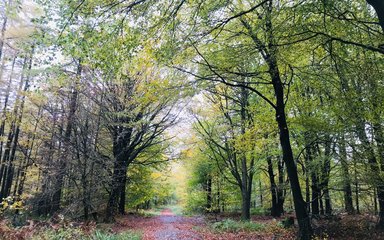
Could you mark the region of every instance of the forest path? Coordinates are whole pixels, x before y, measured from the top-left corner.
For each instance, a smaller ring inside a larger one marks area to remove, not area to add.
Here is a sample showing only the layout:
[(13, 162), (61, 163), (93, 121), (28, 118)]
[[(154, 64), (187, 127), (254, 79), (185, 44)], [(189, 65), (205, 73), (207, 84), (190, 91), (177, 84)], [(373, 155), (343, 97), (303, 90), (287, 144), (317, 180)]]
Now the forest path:
[(114, 232), (123, 232), (129, 230), (136, 230), (142, 232), (142, 240), (196, 240), (205, 239), (195, 228), (204, 226), (204, 221), (202, 217), (189, 217), (177, 215), (169, 208), (165, 208), (156, 216), (146, 217), (131, 215), (127, 215), (122, 217), (117, 220), (117, 222), (113, 228)]
[(144, 230), (143, 239), (146, 240), (179, 240), (194, 240), (203, 239), (193, 228), (198, 225), (202, 225), (202, 220), (198, 218), (194, 217), (190, 217), (178, 216), (173, 213), (171, 209), (167, 208), (162, 211), (159, 216), (154, 217), (153, 219), (155, 223), (154, 228), (149, 228)]

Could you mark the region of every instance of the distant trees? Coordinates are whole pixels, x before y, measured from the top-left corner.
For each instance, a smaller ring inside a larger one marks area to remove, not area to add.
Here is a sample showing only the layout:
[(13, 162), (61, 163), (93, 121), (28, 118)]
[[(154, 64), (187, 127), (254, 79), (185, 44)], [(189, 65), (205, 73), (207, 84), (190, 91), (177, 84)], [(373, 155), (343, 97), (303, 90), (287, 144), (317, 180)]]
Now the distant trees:
[[(230, 88), (217, 86), (217, 88), (213, 87), (211, 90), (215, 95), (211, 96), (210, 100), (217, 112), (218, 116), (213, 122), (200, 121), (197, 117), (198, 125), (196, 128), (204, 142), (211, 153), (210, 158), (217, 163), (218, 169), (224, 177), (228, 172), (231, 176), (231, 178), (225, 177), (229, 182), (238, 186), (241, 193), (242, 203), (242, 219), (250, 219), (250, 213), (252, 189), (253, 178), (255, 171), (255, 161), (257, 160), (255, 154), (255, 141), (252, 141), (254, 137), (247, 134), (253, 127), (253, 121), (249, 107), (250, 103), (249, 94), (248, 90), (244, 89), (235, 93), (231, 92)], [(229, 180), (233, 178), (233, 181)]]

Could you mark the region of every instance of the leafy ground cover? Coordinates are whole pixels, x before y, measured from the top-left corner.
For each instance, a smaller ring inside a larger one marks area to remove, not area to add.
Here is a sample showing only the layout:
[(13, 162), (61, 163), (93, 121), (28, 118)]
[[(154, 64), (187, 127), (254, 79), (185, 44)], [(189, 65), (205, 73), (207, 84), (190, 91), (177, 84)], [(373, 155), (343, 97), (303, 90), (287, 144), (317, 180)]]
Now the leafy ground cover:
[[(287, 217), (276, 219), (269, 216), (253, 216), (251, 221), (241, 221), (239, 214), (212, 214), (201, 216), (182, 216), (180, 207), (164, 207), (142, 213), (130, 214), (118, 217), (116, 222), (112, 224), (97, 224), (93, 222), (86, 223), (68, 222), (64, 220), (60, 222), (53, 223), (49, 221), (29, 221), (28, 225), (17, 228), (9, 227), (10, 223), (4, 220), (0, 222), (0, 239), (64, 240), (71, 239), (90, 240), (123, 240), (127, 239), (134, 240), (176, 240), (205, 239), (209, 240), (262, 239), (296, 239), (296, 227), (285, 228), (283, 222)], [(384, 235), (382, 231), (375, 228), (377, 219), (371, 215), (342, 215), (312, 221), (316, 234), (315, 239), (384, 239)]]

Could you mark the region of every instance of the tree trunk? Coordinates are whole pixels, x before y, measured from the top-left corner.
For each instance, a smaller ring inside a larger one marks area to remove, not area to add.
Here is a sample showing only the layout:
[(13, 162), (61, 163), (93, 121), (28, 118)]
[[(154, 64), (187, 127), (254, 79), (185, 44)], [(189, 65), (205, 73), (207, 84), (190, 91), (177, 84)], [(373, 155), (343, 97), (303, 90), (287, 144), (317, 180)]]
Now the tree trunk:
[(221, 205), (220, 204), (222, 196), (221, 191), (221, 180), (220, 176), (218, 176), (217, 183), (216, 201), (217, 207), (217, 212), (220, 212), (221, 208)]
[(110, 192), (106, 210), (106, 217), (105, 221), (108, 222), (112, 222), (114, 221), (114, 217), (118, 210), (119, 204), (119, 198), (121, 197), (121, 193), (123, 178), (123, 169), (125, 165), (124, 164), (124, 159), (121, 159), (121, 157), (117, 157), (115, 162), (114, 167), (112, 178), (111, 192)]
[(324, 205), (323, 197), (322, 196), (320, 191), (319, 205), (320, 203), (320, 215), (324, 215), (325, 214)]
[(272, 202), (271, 212), (271, 216), (275, 217), (279, 217), (280, 216), (277, 210), (277, 188), (274, 177), (273, 166), (271, 158), (272, 158), (271, 156), (267, 156), (268, 172), (268, 174), (270, 182), (270, 187)]
[(290, 137), (287, 123), (286, 119), (284, 97), (284, 93), (283, 88), (278, 69), (276, 60), (272, 56), (268, 59), (269, 61), (269, 70), (273, 83), (276, 100), (276, 120), (278, 124), (280, 137), (280, 143), (282, 148), (283, 154), (283, 159), (286, 165), (288, 175), (290, 182), (292, 192), (296, 215), (299, 225), (299, 232), (298, 237), (303, 240), (307, 239), (311, 239), (312, 234), (312, 228), (309, 219), (308, 213), (306, 207), (307, 203), (303, 199), (300, 185), (298, 177), (297, 168), (294, 159), (290, 141)]
[(113, 135), (113, 152), (115, 159), (112, 178), (111, 190), (106, 210), (106, 215), (105, 222), (114, 222), (114, 215), (118, 212), (124, 214), (125, 210), (125, 190), (127, 178), (127, 170), (129, 161), (130, 153), (126, 148), (129, 142), (129, 137), (125, 136), (118, 136), (123, 134), (121, 129), (116, 131)]
[(271, 216), (276, 217), (280, 217), (283, 213), (283, 204), (284, 200), (282, 195), (283, 195), (282, 191), (279, 186), (276, 185), (274, 176), (273, 167), (272, 161), (270, 156), (267, 157), (268, 168), (268, 172), (270, 183), (270, 188), (272, 200), (271, 215)]
[[(262, 209), (264, 204), (263, 191), (261, 182), (259, 179), (259, 192), (260, 202), (260, 206)], [(255, 202), (255, 207), (257, 206), (256, 203), (256, 199)]]
[(379, 205), (379, 221), (378, 226), (379, 228), (384, 229), (384, 186), (380, 186), (379, 188), (378, 186), (377, 193)]
[[(1, 167), (0, 171), (1, 187), (0, 198), (6, 197), (10, 195), (12, 184), (14, 172), (14, 166), (13, 164), (15, 157), (20, 131), (20, 125), (22, 120), (25, 100), (25, 95), (21, 96), (17, 95), (14, 107), (13, 119), (9, 133), (4, 154), (2, 157), (2, 163), (7, 165)], [(32, 66), (33, 48), (29, 57), (25, 57), (23, 65), (23, 70), (28, 70), (27, 76), (22, 74), (19, 86), (19, 91), (25, 92), (29, 89), (30, 71)]]
[(249, 220), (250, 218), (251, 195), (252, 189), (252, 174), (248, 172), (247, 164), (246, 160), (247, 160), (245, 155), (243, 153), (241, 165), (242, 170), (241, 177), (241, 185), (242, 205), (242, 212), (241, 216), (243, 220)]
[(384, 181), (382, 177), (384, 172), (384, 132), (380, 120), (380, 115), (379, 117), (377, 113), (374, 113), (375, 120), (373, 124), (374, 133), (374, 137), (377, 144), (378, 158), (381, 171), (381, 174), (378, 180), (377, 193), (379, 205), (379, 220), (378, 227), (382, 229), (384, 229)]
[(354, 167), (354, 187), (355, 199), (356, 213), (359, 214), (360, 214), (359, 191), (358, 173), (356, 159), (356, 157), (353, 157)]
[[(5, 131), (6, 122), (7, 118), (7, 110), (10, 93), (14, 70), (15, 63), (16, 61), (16, 57), (14, 57), (12, 64), (11, 72), (10, 75), (6, 91), (5, 93), (3, 110), (1, 118), (0, 133), (0, 166), (1, 164), (0, 173), (0, 182), (3, 174), (3, 170), (5, 163), (4, 161), (3, 163), (3, 149), (4, 143), (3, 138)], [(0, 76), (1, 78), (1, 73)]]
[(305, 200), (307, 204), (306, 207), (308, 214), (311, 210), (310, 199), (310, 187), (309, 172), (307, 169), (305, 172)]
[(329, 193), (329, 179), (331, 167), (330, 164), (331, 155), (330, 157), (331, 151), (331, 138), (328, 136), (325, 137), (326, 141), (325, 145), (324, 158), (322, 170), (321, 181), (321, 190), (323, 191), (325, 203), (325, 214), (327, 215), (331, 215), (332, 213), (331, 201)]
[[(15, 158), (17, 146), (18, 146), (18, 141), (20, 133), (20, 127), (22, 120), (24, 112), (25, 99), (25, 95), (23, 95), (21, 99), (20, 107), (18, 115), (16, 122), (16, 128), (12, 144), (9, 162), (11, 167), (9, 167), (10, 172), (8, 173), (8, 177), (6, 185), (6, 196), (10, 195), (10, 193), (12, 185), (14, 170), (13, 163)], [(29, 90), (30, 73), (28, 73), (26, 78), (25, 85), (23, 91), (25, 93)], [(30, 72), (32, 66), (32, 62), (33, 50), (32, 52), (29, 60), (28, 67), (28, 71)]]
[(384, 1), (382, 0), (367, 0), (367, 1), (375, 10), (379, 19), (379, 22), (383, 32), (384, 34)]
[(311, 239), (313, 234), (311, 225), (306, 207), (307, 203), (303, 199), (296, 165), (291, 146), (289, 129), (287, 123), (285, 109), (285, 97), (283, 85), (281, 79), (276, 57), (277, 50), (274, 46), (273, 30), (272, 25), (272, 11), (273, 5), (272, 1), (269, 1), (268, 8), (266, 28), (269, 35), (268, 43), (270, 52), (266, 55), (265, 59), (269, 67), (268, 71), (271, 78), (274, 90), (276, 101), (275, 112), (276, 110), (276, 120), (278, 125), (281, 145), (283, 153), (283, 159), (287, 168), (287, 172), (290, 182), (295, 207), (295, 211), (299, 226), (298, 238), (304, 240)]
[(127, 171), (128, 167), (127, 165), (127, 161), (125, 161), (125, 164), (123, 169), (122, 170), (122, 180), (120, 193), (119, 206), (119, 213), (123, 215), (125, 214), (125, 209), (126, 197), (126, 193), (127, 175)]
[[(318, 218), (320, 213), (319, 208), (320, 189), (319, 189), (317, 169), (316, 164), (314, 164), (315, 158), (315, 149), (313, 145), (310, 141), (314, 139), (313, 134), (309, 133), (306, 138), (306, 156), (305, 160), (306, 168), (306, 199), (307, 203), (311, 203), (312, 204), (308, 204), (308, 211), (312, 210), (312, 216), (316, 218)], [(311, 181), (311, 184), (309, 184), (309, 177)], [(311, 191), (309, 191), (309, 186), (311, 189)], [(310, 198), (310, 194), (311, 196), (311, 200), (309, 200)]]
[[(0, 164), (1, 162), (0, 171), (0, 182), (1, 184), (0, 197), (1, 200), (4, 196), (4, 192), (6, 177), (7, 169), (9, 165), (8, 161), (9, 157), (9, 154), (13, 137), (15, 124), (15, 120), (12, 120), (11, 124), (6, 143), (5, 142), (5, 147), (3, 150), (4, 144), (2, 137), (4, 136), (7, 117), (7, 108), (11, 89), (11, 85), (13, 78), (14, 67), (16, 60), (16, 56), (13, 60), (11, 73), (5, 95), (1, 126), (0, 127)], [(15, 102), (13, 117), (16, 118), (18, 110), (18, 101), (19, 95), (15, 98), (17, 99), (16, 104)], [(20, 81), (19, 88), (18, 86), (18, 91), (21, 92), (24, 78), (24, 75), (22, 75)], [(23, 64), (23, 69), (25, 69), (27, 62), (27, 57), (25, 57)]]
[(212, 210), (212, 178), (209, 174), (207, 177), (206, 190), (206, 199), (207, 197), (206, 210), (207, 212), (211, 212)]
[(321, 193), (320, 193), (318, 185), (318, 181), (317, 174), (313, 172), (311, 174), (311, 178), (312, 186), (311, 184), (312, 196), (311, 206), (312, 210), (312, 216), (316, 218), (318, 218), (320, 214), (319, 203)]
[[(274, 89), (276, 101), (275, 112), (276, 110), (276, 120), (278, 125), (281, 145), (283, 154), (283, 159), (285, 163), (291, 187), (297, 220), (298, 220), (299, 228), (298, 238), (304, 240), (311, 239), (313, 233), (306, 207), (307, 203), (303, 199), (296, 165), (291, 147), (290, 136), (286, 118), (285, 108), (284, 91), (276, 58), (276, 51), (271, 51), (271, 53), (265, 57), (269, 67), (269, 71)], [(271, 25), (270, 27), (270, 32), (272, 32)], [(272, 6), (268, 7), (272, 9)]]
[(287, 171), (290, 182), (292, 192), (296, 215), (299, 225), (299, 231), (298, 238), (304, 240), (311, 239), (312, 234), (312, 228), (310, 223), (308, 214), (306, 208), (307, 203), (303, 199), (302, 195), (295, 162), (293, 156), (292, 147), (291, 149), (288, 127), (286, 121), (283, 96), (284, 96), (282, 88), (281, 81), (276, 83), (275, 90), (276, 98), (278, 99), (278, 103), (276, 109), (276, 119), (278, 123), (279, 127), (280, 135), (280, 141), (283, 151), (283, 158), (287, 168)]
[[(3, 55), (4, 42), (6, 29), (7, 27), (7, 23), (8, 19), (6, 15), (6, 11), (5, 14), (5, 15), (3, 19), (3, 22), (1, 30), (0, 43), (0, 60), (2, 59)], [(8, 5), (12, 4), (10, 0)], [(6, 5), (5, 8), (7, 7)], [(1, 69), (0, 71), (2, 71)]]
[(62, 192), (64, 183), (64, 177), (66, 173), (67, 169), (68, 153), (70, 146), (71, 134), (74, 123), (75, 114), (77, 106), (78, 94), (78, 84), (80, 81), (82, 70), (81, 60), (80, 62), (79, 60), (76, 76), (75, 86), (72, 87), (72, 94), (71, 94), (69, 110), (67, 118), (67, 123), (64, 135), (64, 145), (63, 150), (58, 161), (57, 171), (55, 176), (54, 193), (52, 199), (52, 204), (51, 213), (57, 212), (60, 208), (60, 204), (62, 196)]
[(251, 199), (251, 191), (244, 190), (243, 192), (242, 190), (242, 212), (241, 216), (243, 220), (248, 220), (250, 219), (250, 215)]
[(340, 159), (343, 175), (343, 182), (344, 196), (345, 210), (346, 210), (348, 214), (354, 214), (354, 209), (353, 205), (352, 192), (351, 183), (348, 166), (347, 159), (347, 155), (345, 141), (344, 137), (343, 135), (340, 139), (339, 147), (340, 155)]
[(285, 187), (285, 173), (284, 162), (281, 156), (279, 156), (278, 159), (278, 177), (277, 196), (277, 207), (278, 211), (282, 216), (284, 213), (284, 205), (286, 192)]
[[(252, 191), (253, 173), (254, 161), (252, 156), (249, 165), (247, 162), (247, 157), (244, 151), (241, 155), (241, 181), (240, 185), (242, 197), (242, 220), (249, 220), (250, 218), (251, 197)], [(248, 120), (247, 110), (249, 94), (247, 88), (241, 88), (241, 96), (240, 103), (241, 107), (240, 111), (241, 123), (241, 133), (243, 136), (246, 132), (246, 125)], [(245, 80), (243, 84), (246, 84)]]
[(378, 210), (377, 197), (377, 190), (375, 187), (373, 190), (373, 199), (372, 199), (374, 206), (374, 214), (378, 214)]
[(285, 163), (291, 187), (297, 220), (298, 220), (299, 228), (298, 238), (304, 240), (311, 239), (313, 233), (306, 207), (307, 203), (304, 201), (301, 190), (296, 164), (293, 155), (290, 139), (290, 135), (287, 123), (285, 108), (285, 97), (284, 90), (276, 57), (277, 57), (277, 51), (273, 36), (272, 19), (272, 13), (273, 5), (272, 1), (268, 1), (266, 21), (266, 29), (268, 37), (268, 48), (260, 44), (260, 40), (248, 23), (243, 20), (242, 22), (248, 30), (250, 35), (269, 67), (268, 72), (271, 78), (275, 96), (276, 102), (274, 109), (276, 114), (276, 121), (278, 125), (280, 140), (280, 144), (282, 148), (284, 164)]

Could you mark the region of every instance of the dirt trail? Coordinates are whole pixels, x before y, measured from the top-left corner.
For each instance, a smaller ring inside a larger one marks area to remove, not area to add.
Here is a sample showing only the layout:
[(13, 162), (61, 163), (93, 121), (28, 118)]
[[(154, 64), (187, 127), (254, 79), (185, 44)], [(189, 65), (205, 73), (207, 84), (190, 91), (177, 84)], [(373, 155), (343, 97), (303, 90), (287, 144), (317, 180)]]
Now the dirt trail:
[(151, 217), (141, 217), (129, 215), (124, 217), (120, 218), (114, 228), (115, 232), (120, 232), (125, 231), (129, 229), (132, 230), (132, 229), (140, 231), (143, 233), (143, 240), (197, 240), (204, 239), (195, 227), (203, 226), (204, 222), (202, 218), (196, 217), (192, 217), (178, 216), (173, 213), (171, 209), (164, 209), (160, 215)]
[(201, 219), (188, 217), (178, 216), (173, 213), (170, 209), (164, 209), (159, 216), (154, 217), (155, 223), (155, 228), (149, 229), (144, 232), (144, 240), (179, 240), (177, 239), (186, 240), (193, 240), (204, 239), (195, 231), (194, 231), (193, 227), (201, 224)]

